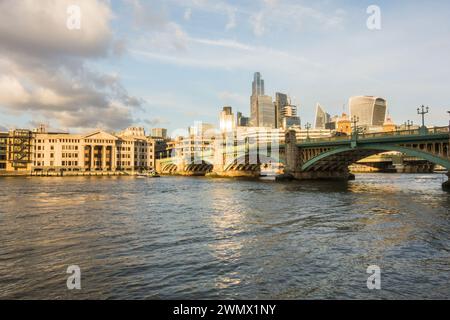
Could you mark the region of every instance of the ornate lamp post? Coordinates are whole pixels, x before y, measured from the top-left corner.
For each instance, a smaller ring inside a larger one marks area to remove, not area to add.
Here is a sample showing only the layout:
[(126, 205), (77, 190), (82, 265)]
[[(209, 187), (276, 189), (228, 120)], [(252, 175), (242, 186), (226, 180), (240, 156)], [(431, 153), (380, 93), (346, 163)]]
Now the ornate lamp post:
[(305, 125), (305, 129), (307, 130), (307, 140), (310, 140), (309, 133), (310, 128), (311, 130), (311, 124), (309, 122)]
[(408, 120), (405, 124), (407, 128), (407, 129), (409, 132), (412, 125), (413, 127), (413, 121)]
[(353, 127), (351, 136), (352, 140), (351, 145), (352, 143), (352, 147), (356, 147), (356, 145), (358, 138), (358, 128), (357, 124), (359, 121), (360, 120), (359, 117), (355, 116), (353, 116), (351, 120)]
[(417, 108), (417, 113), (422, 116), (422, 127), (420, 128), (420, 132), (421, 134), (425, 134), (427, 133), (427, 129), (425, 125), (425, 114), (428, 114), (429, 112), (429, 107), (424, 108), (426, 107), (423, 105), (422, 104), (421, 108)]
[(355, 116), (353, 116), (351, 120), (351, 121), (353, 125), (353, 132), (356, 134), (358, 134), (358, 128), (357, 124), (359, 121), (360, 120), (359, 117)]

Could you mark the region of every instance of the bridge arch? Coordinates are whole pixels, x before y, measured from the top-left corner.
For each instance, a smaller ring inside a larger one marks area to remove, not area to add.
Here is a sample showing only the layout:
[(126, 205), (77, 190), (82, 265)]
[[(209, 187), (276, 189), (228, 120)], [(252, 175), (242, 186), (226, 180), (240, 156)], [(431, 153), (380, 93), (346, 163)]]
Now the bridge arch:
[(200, 174), (205, 174), (213, 170), (213, 165), (206, 161), (202, 160), (201, 162), (195, 163), (187, 163), (187, 164), (172, 162), (167, 162), (161, 165), (161, 173), (166, 174), (179, 174), (188, 173), (197, 174), (202, 175)]
[(247, 155), (242, 155), (227, 162), (224, 166), (224, 171), (236, 170), (247, 171), (255, 171), (259, 169), (261, 165), (273, 163), (282, 163), (281, 159), (276, 159), (272, 157), (266, 155), (260, 154), (259, 156), (258, 163), (249, 163), (249, 156)]
[(332, 149), (320, 154), (304, 163), (302, 166), (302, 171), (308, 171), (314, 169), (315, 166), (321, 162), (330, 158), (344, 154), (348, 155), (348, 160), (341, 163), (341, 167), (344, 166), (348, 167), (350, 165), (358, 161), (370, 156), (385, 152), (394, 151), (403, 153), (409, 156), (421, 158), (435, 164), (440, 165), (450, 170), (450, 160), (440, 157), (437, 155), (417, 149), (413, 149), (396, 145), (372, 144), (368, 144), (366, 145), (360, 145), (354, 148), (349, 146)]

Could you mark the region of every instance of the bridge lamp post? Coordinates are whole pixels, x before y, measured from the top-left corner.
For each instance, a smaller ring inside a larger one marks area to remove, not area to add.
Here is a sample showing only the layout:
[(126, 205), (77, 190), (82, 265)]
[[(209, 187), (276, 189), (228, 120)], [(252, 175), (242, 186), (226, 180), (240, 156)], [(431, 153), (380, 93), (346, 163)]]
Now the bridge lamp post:
[(412, 125), (413, 127), (413, 121), (407, 120), (409, 121), (405, 122), (405, 124), (407, 128), (407, 129), (409, 132)]
[(311, 124), (309, 122), (305, 125), (305, 129), (307, 130), (307, 141), (308, 141), (310, 140), (309, 131), (311, 128)]
[(422, 104), (421, 108), (417, 108), (417, 113), (422, 116), (422, 127), (420, 129), (420, 134), (426, 134), (428, 130), (427, 129), (425, 125), (425, 114), (428, 114), (429, 112), (429, 107), (424, 108), (426, 107), (423, 105)]
[(352, 135), (356, 138), (357, 138), (358, 132), (358, 128), (357, 124), (359, 121), (360, 120), (358, 116), (353, 116), (351, 122), (352, 120), (353, 126)]

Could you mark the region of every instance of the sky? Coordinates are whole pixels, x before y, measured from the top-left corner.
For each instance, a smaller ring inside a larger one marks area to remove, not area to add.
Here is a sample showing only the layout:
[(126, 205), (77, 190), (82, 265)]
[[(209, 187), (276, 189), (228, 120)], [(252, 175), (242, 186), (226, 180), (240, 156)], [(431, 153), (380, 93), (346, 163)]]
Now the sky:
[[(97, 129), (116, 131), (131, 125), (168, 128), (169, 132), (188, 127), (199, 121), (217, 124), (220, 109), (227, 104), (249, 116), (251, 85), (254, 71), (262, 72), (267, 94), (274, 96), (276, 92), (287, 93), (298, 107), (302, 123), (313, 122), (317, 102), (332, 116), (348, 110), (348, 98), (357, 95), (372, 95), (387, 98), (390, 115), (398, 125), (410, 120), (420, 123), (416, 108), (423, 104), (430, 107), (427, 124), (447, 125), (449, 120), (450, 98), (450, 3), (446, 1), (359, 1), (243, 0), (239, 1), (211, 0), (0, 0), (0, 130), (17, 127), (32, 128), (43, 122), (55, 130), (82, 132)], [(366, 10), (374, 4), (380, 9), (380, 29), (370, 30), (367, 25), (373, 13)], [(80, 9), (79, 28), (67, 28), (74, 14), (66, 9), (75, 4)]]

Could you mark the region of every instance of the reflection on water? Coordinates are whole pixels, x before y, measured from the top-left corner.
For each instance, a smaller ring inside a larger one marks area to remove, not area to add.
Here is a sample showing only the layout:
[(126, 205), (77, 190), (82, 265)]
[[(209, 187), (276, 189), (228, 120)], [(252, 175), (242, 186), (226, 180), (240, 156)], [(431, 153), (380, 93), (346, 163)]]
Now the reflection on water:
[[(450, 287), (449, 214), (450, 195), (440, 189), (442, 175), (396, 175), (369, 174), (357, 176), (357, 180), (349, 182), (290, 182), (189, 178), (140, 179), (119, 177), (12, 178), (0, 179), (0, 289), (0, 298), (41, 299), (45, 298), (76, 299), (88, 298), (113, 299), (219, 298), (294, 299), (327, 298), (449, 298)], [(66, 290), (67, 269), (68, 265), (80, 265), (82, 272), (82, 291), (75, 292)], [(368, 291), (366, 267), (373, 264), (380, 265), (382, 272), (382, 291)]]

